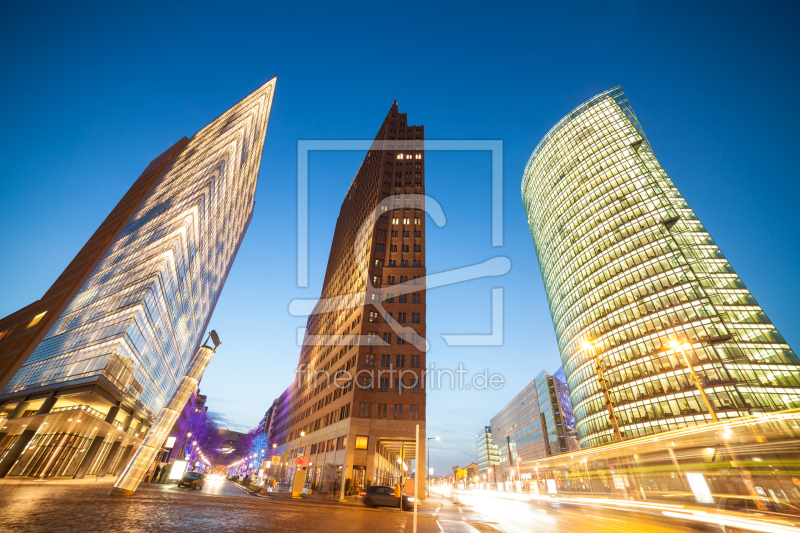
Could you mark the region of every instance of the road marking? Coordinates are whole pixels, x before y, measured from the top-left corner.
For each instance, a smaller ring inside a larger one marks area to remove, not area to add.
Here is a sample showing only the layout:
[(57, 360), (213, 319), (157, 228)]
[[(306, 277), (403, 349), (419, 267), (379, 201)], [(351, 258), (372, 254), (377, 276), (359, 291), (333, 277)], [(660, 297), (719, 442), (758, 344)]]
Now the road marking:
[(438, 520), (436, 520), (437, 526), (438, 526), (440, 531), (442, 532), (440, 533), (444, 533), (444, 530)]
[(441, 506), (440, 506), (438, 507), (437, 507), (433, 514), (436, 515), (439, 511), (441, 508)]
[(461, 507), (458, 507), (458, 509), (459, 513), (463, 513), (463, 511)]

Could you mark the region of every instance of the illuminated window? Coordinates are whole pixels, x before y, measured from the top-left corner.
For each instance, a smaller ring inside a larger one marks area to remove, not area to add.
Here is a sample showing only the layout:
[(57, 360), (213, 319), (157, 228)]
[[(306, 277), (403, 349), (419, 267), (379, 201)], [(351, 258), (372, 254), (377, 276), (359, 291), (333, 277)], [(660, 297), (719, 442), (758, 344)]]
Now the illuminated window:
[(397, 159), (403, 159), (403, 154), (398, 154), (397, 157)]
[[(356, 437), (356, 441), (355, 448), (358, 449), (367, 449), (368, 447), (368, 437), (366, 436), (358, 436)], [(361, 404), (363, 405), (367, 405), (367, 412), (368, 410), (369, 404)]]
[(37, 325), (46, 314), (46, 311), (35, 316), (28, 325), (27, 328), (33, 327), (33, 326)]

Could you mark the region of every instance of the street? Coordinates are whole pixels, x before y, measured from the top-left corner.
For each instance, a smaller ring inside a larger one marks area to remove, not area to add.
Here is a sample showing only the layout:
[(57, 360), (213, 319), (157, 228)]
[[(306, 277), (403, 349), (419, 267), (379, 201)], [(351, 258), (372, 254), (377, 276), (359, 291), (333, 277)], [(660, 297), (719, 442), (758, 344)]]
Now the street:
[[(0, 530), (23, 533), (54, 532), (156, 532), (248, 532), (279, 531), (328, 532), (334, 530), (377, 533), (412, 532), (412, 514), (386, 509), (367, 509), (362, 507), (317, 501), (294, 501), (280, 497), (259, 497), (251, 495), (226, 480), (208, 484), (198, 491), (170, 486), (142, 486), (133, 497), (111, 497), (107, 494), (113, 483), (109, 480), (65, 482), (53, 481), (3, 481), (0, 485)], [(438, 533), (434, 516), (419, 516), (418, 532), (423, 533)]]
[[(357, 504), (342, 504), (321, 500), (293, 500), (286, 495), (253, 495), (228, 480), (213, 481), (196, 491), (169, 485), (142, 486), (133, 497), (109, 497), (112, 479), (93, 481), (3, 481), (0, 485), (0, 522), (3, 530), (23, 532), (122, 531), (287, 531), (326, 532), (336, 530), (378, 532), (412, 532), (412, 513), (385, 508), (368, 509)], [(562, 532), (623, 533), (643, 531), (658, 533), (673, 531), (697, 531), (677, 520), (652, 515), (597, 508), (564, 506), (552, 507), (538, 502), (520, 501), (462, 493), (458, 501), (435, 494), (419, 506), (418, 531), (422, 533), (458, 533), (479, 531), (483, 533)]]

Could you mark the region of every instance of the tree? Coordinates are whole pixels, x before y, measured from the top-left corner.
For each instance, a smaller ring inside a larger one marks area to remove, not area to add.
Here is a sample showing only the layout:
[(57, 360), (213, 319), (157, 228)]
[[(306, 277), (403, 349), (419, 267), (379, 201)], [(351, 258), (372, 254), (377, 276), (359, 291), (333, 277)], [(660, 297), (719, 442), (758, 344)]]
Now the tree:
[(219, 428), (211, 417), (209, 417), (204, 409), (198, 409), (191, 413), (186, 428), (187, 433), (191, 433), (191, 436), (186, 438), (184, 442), (183, 456), (189, 455), (190, 464), (194, 464), (197, 460), (202, 460), (201, 452), (207, 461), (213, 464), (225, 439), (220, 434)]

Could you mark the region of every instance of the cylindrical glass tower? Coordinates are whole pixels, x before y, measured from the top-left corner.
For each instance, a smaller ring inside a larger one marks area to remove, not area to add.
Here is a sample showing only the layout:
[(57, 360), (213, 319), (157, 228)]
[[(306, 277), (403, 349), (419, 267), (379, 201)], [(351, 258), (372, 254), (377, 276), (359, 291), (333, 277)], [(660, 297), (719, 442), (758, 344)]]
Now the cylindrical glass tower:
[(686, 364), (681, 347), (691, 363), (717, 416), (722, 420), (759, 411), (773, 411), (800, 407), (800, 361), (765, 315), (658, 162), (645, 135), (620, 86), (586, 101), (556, 124), (534, 150), (523, 174), (522, 196), (550, 308), (582, 448), (615, 440), (604, 396), (587, 341), (593, 343), (593, 351), (602, 358), (608, 388), (624, 439), (709, 422), (712, 418)]

